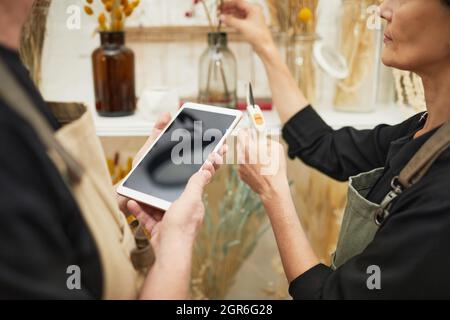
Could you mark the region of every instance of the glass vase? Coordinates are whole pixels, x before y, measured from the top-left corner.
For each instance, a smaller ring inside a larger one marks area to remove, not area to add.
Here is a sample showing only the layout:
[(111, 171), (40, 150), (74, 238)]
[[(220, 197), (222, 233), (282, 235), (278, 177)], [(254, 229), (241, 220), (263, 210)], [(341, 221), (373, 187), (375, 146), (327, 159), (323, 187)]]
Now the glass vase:
[(378, 0), (344, 0), (341, 8), (340, 17), (340, 41), (339, 48), (340, 52), (346, 59), (349, 70), (348, 77), (337, 82), (334, 100), (334, 105), (337, 110), (352, 112), (368, 112), (373, 111), (376, 105), (380, 67), (381, 37), (381, 29), (374, 26), (370, 27), (368, 22), (371, 18), (371, 11), (369, 7), (377, 4)]
[(299, 87), (307, 99), (311, 104), (315, 104), (316, 100), (316, 68), (314, 60), (314, 44), (321, 38), (315, 34), (306, 34), (304, 35), (300, 35), (292, 36), (287, 39), (286, 54), (286, 62), (291, 72)]
[(201, 103), (229, 108), (236, 108), (237, 100), (237, 65), (235, 57), (228, 47), (228, 39), (226, 33), (212, 32), (208, 34), (208, 48), (201, 56), (199, 64), (199, 92), (198, 101)]
[(92, 55), (94, 85), (96, 104), (96, 110), (100, 116), (111, 117), (117, 117), (130, 115), (134, 114), (136, 107), (135, 80), (135, 59), (133, 51), (125, 46), (125, 36), (124, 32), (100, 32), (101, 46), (94, 51)]

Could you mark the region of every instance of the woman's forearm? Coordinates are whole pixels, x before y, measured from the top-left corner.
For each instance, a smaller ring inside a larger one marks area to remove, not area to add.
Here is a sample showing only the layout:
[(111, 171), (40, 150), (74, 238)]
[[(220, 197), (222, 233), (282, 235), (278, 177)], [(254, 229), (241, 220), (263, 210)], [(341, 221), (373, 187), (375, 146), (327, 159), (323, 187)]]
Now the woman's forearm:
[(296, 82), (292, 76), (287, 66), (284, 62), (279, 51), (274, 44), (271, 44), (262, 49), (258, 53), (264, 64), (268, 78), (272, 94), (273, 103), (275, 106), (283, 125), (298, 112), (304, 108), (309, 104), (308, 102), (300, 90)]
[(305, 272), (320, 263), (312, 248), (307, 238), (296, 212), (292, 199), (288, 182), (287, 181), (282, 183), (274, 190), (272, 194), (262, 198), (264, 206), (270, 219), (283, 265), (288, 281), (291, 282)]
[(160, 247), (156, 255), (156, 259), (155, 263), (150, 270), (144, 283), (140, 298), (144, 300), (184, 300), (189, 298), (189, 288), (191, 276), (192, 253), (193, 249), (192, 241), (185, 241), (182, 237), (169, 242), (164, 247)]

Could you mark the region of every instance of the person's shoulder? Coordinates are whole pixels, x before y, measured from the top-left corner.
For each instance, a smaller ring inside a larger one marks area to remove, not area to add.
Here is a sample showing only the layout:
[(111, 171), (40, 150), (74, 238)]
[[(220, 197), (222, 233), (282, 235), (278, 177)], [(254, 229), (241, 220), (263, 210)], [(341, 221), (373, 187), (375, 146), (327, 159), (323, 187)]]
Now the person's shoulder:
[(24, 119), (20, 115), (15, 112), (0, 98), (0, 129), (3, 132), (7, 132), (11, 133), (13, 132), (17, 133), (26, 129), (31, 129)]
[(2, 176), (13, 176), (17, 178), (29, 179), (37, 175), (41, 176), (47, 166), (47, 155), (45, 147), (38, 138), (31, 126), (21, 117), (0, 100), (0, 172)]
[(431, 167), (429, 171), (429, 176), (431, 176), (427, 179), (430, 183), (433, 181), (439, 182), (439, 184), (447, 187), (444, 191), (448, 194), (450, 200), (450, 147), (449, 147), (441, 153)]
[(413, 206), (425, 209), (427, 207), (431, 210), (447, 210), (450, 214), (450, 148), (447, 148), (434, 162), (426, 173), (416, 184), (404, 191), (404, 196), (399, 197), (399, 201), (408, 207)]

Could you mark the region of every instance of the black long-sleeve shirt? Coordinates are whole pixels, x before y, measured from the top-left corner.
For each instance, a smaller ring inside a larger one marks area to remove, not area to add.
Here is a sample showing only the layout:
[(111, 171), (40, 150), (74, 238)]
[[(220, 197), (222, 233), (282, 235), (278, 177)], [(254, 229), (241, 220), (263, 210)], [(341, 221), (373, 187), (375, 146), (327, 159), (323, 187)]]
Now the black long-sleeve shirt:
[[(450, 149), (447, 149), (437, 160), (421, 181), (407, 190), (395, 200), (389, 217), (380, 228), (374, 239), (364, 251), (350, 260), (335, 271), (321, 263), (300, 276), (290, 284), (289, 292), (294, 299), (397, 299), (450, 298)], [(358, 130), (347, 127), (335, 131), (324, 122), (312, 107), (307, 107), (292, 118), (283, 129), (283, 136), (289, 147), (289, 157), (299, 157), (307, 164), (336, 179), (343, 181), (354, 175), (381, 167), (385, 167), (383, 175), (372, 189), (367, 199), (378, 204), (390, 190), (390, 181), (396, 176), (423, 144), (436, 130), (414, 139), (414, 135), (423, 125), (423, 114), (418, 114), (396, 126), (380, 125), (372, 130)], [(368, 271), (368, 266), (377, 265), (380, 269), (381, 290), (368, 290), (367, 282), (373, 271)]]
[[(47, 155), (44, 147), (30, 126), (0, 98), (0, 299), (78, 299), (101, 298), (102, 292), (102, 276), (99, 256), (93, 239), (70, 192), (56, 168)], [(0, 56), (29, 95), (36, 107), (45, 117), (55, 130), (60, 127), (31, 81), (16, 52), (0, 46)], [(69, 290), (65, 282), (69, 276), (66, 272), (69, 265), (78, 265), (81, 270), (81, 290)]]

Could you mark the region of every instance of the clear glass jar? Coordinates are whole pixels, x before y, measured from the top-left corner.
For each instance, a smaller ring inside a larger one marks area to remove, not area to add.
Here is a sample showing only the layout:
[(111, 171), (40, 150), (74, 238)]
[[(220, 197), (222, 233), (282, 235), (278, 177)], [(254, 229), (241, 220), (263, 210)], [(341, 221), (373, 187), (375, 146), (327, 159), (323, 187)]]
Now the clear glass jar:
[(135, 59), (133, 51), (125, 46), (125, 36), (124, 32), (100, 32), (101, 46), (94, 51), (92, 56), (94, 83), (96, 102), (96, 110), (100, 116), (113, 117), (132, 115), (136, 110), (135, 77)]
[(349, 69), (349, 73), (348, 77), (337, 82), (334, 100), (334, 105), (337, 110), (353, 112), (369, 112), (374, 110), (376, 104), (379, 79), (381, 43), (381, 28), (369, 27), (368, 22), (373, 14), (369, 7), (377, 5), (377, 0), (344, 0), (341, 7), (340, 18), (340, 38), (339, 51), (345, 57)]
[(227, 33), (212, 32), (208, 34), (208, 47), (205, 52), (201, 55), (199, 66), (199, 92), (198, 101), (201, 103), (230, 108), (236, 108), (237, 100), (237, 63), (234, 55), (228, 48)]
[(286, 62), (294, 78), (297, 82), (299, 87), (307, 99), (311, 104), (315, 104), (316, 100), (316, 65), (314, 59), (314, 44), (321, 38), (315, 34), (306, 34), (304, 35), (298, 35), (288, 40), (286, 51)]

